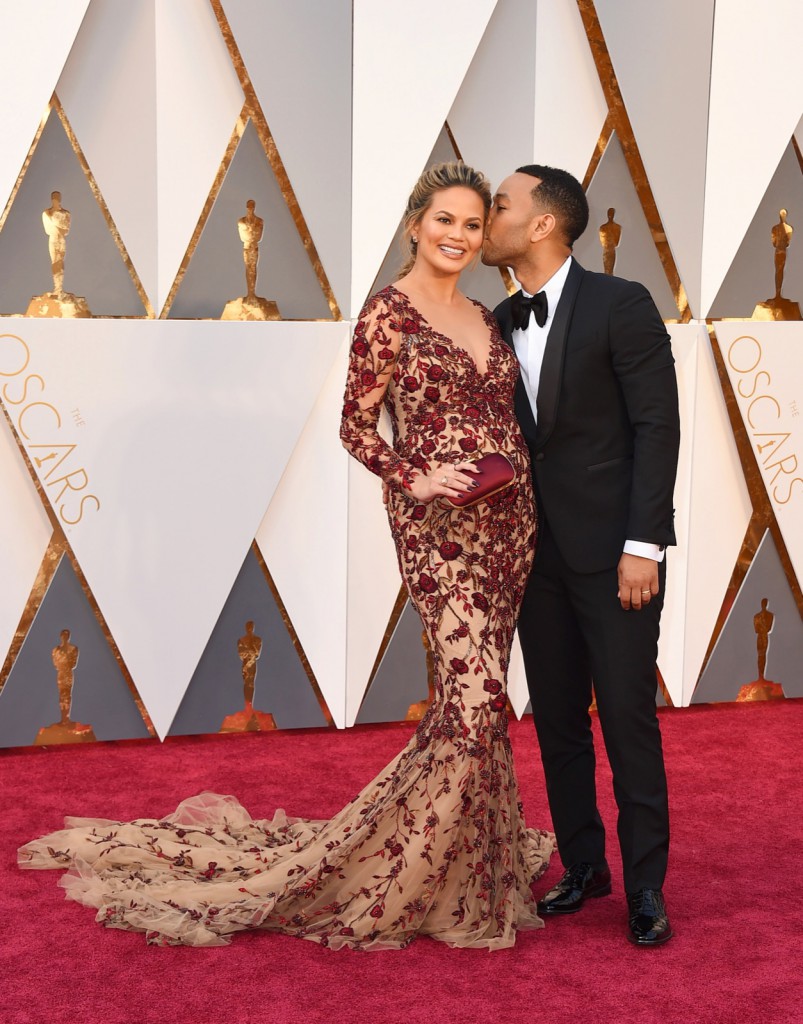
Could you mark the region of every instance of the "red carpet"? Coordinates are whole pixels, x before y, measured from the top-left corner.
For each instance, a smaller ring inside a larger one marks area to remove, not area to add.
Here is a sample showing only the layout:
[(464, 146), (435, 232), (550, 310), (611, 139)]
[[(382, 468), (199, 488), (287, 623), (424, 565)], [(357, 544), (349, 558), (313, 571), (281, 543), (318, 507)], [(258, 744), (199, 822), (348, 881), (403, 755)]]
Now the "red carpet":
[[(411, 730), (409, 725), (363, 727), (343, 732), (312, 731), (171, 739), (163, 746), (147, 741), (44, 750), (17, 750), (0, 753), (3, 831), (0, 873), (2, 908), (0, 1024), (336, 1024), (367, 1021), (385, 1024), (625, 1024), (784, 1024), (803, 1020), (803, 898), (800, 893), (803, 837), (803, 700), (773, 704), (725, 705), (663, 712), (662, 716), (673, 814), (673, 846), (666, 892), (676, 939), (656, 950), (633, 949), (624, 938), (624, 902), (619, 881), (613, 896), (589, 903), (581, 913), (520, 936), (515, 948), (494, 953), (452, 950), (422, 939), (403, 952), (330, 952), (313, 943), (267, 934), (238, 935), (229, 947), (207, 950), (147, 947), (142, 936), (101, 929), (91, 910), (64, 900), (54, 872), (19, 872), (15, 866), (17, 845), (60, 826), (64, 813), (126, 818), (167, 813), (185, 796), (207, 789), (237, 794), (255, 817), (270, 816), (277, 805), (312, 819), (333, 814), (392, 757)], [(548, 825), (532, 722), (528, 719), (511, 727), (528, 821)], [(600, 803), (612, 836), (614, 817), (607, 764), (600, 767)], [(540, 891), (561, 873), (556, 860)], [(619, 879), (618, 851), (610, 849), (611, 867)]]

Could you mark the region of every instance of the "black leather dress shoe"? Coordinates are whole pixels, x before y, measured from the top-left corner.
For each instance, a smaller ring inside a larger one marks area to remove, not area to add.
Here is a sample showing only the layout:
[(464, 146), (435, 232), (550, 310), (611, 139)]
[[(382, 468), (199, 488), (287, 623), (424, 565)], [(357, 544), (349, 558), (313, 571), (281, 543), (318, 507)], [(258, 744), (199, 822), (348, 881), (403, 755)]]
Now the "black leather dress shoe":
[(666, 942), (674, 935), (667, 916), (662, 891), (645, 888), (633, 893), (627, 893), (627, 900), (629, 916), (627, 937), (632, 943), (639, 946), (657, 946)]
[(538, 914), (545, 915), (571, 914), (579, 911), (586, 899), (604, 896), (611, 892), (611, 875), (607, 866), (597, 870), (587, 863), (578, 863), (569, 867), (557, 884), (544, 895), (537, 905)]

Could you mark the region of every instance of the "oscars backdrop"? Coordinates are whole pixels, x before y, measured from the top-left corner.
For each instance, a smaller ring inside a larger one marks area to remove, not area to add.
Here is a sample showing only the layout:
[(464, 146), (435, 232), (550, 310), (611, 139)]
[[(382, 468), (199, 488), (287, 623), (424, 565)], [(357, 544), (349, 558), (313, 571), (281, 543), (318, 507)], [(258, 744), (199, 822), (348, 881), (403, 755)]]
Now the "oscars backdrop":
[[(669, 582), (656, 682), (659, 702), (671, 704), (803, 697), (803, 391), (803, 79), (779, 42), (803, 36), (803, 7), (795, 0), (753, 6), (738, 0), (405, 0), (34, 0), (3, 5), (0, 132), (0, 746), (55, 744), (176, 734), (323, 727), (420, 717), (431, 695), (428, 650), (400, 583), (378, 482), (339, 446), (338, 423), (352, 325), (370, 292), (395, 278), (402, 211), (411, 185), (431, 162), (461, 157), (497, 181), (521, 164), (538, 161), (571, 169), (587, 189), (592, 221), (575, 254), (590, 269), (640, 280), (651, 290), (671, 333), (680, 384), (683, 437), (676, 497), (679, 545), (668, 553)], [(466, 276), (464, 290), (492, 306), (517, 286), (507, 274), (481, 267)], [(517, 715), (528, 707), (520, 655), (515, 651), (509, 698)]]

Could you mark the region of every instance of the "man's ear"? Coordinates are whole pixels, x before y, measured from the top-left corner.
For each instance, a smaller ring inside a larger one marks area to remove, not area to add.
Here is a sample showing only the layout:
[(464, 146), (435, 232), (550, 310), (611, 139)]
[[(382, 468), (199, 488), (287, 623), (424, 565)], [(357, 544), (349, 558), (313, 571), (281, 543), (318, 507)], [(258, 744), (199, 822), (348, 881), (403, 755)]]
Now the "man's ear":
[(556, 219), (554, 215), (550, 213), (539, 214), (533, 221), (530, 236), (532, 242), (542, 241), (551, 235), (556, 227)]

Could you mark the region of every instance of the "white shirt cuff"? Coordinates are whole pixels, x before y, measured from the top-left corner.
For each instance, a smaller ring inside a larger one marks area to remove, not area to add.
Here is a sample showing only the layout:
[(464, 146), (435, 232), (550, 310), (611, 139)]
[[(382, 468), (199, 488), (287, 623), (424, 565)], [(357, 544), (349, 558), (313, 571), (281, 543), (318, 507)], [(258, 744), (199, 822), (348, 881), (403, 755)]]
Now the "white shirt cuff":
[(624, 553), (652, 559), (659, 563), (663, 561), (666, 549), (656, 544), (646, 542), (627, 540), (624, 545)]

